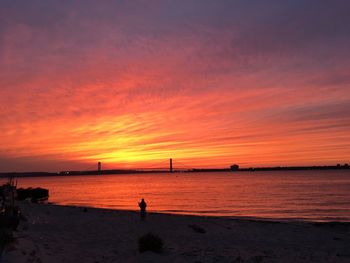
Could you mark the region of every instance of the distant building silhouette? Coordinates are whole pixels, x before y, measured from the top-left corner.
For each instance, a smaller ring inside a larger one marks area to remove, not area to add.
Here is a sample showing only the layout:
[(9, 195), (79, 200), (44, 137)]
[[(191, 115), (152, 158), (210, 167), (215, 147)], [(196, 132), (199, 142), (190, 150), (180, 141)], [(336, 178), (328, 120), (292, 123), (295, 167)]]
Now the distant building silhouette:
[(239, 165), (235, 164), (234, 164), (230, 166), (231, 170), (233, 171), (237, 171), (239, 169)]

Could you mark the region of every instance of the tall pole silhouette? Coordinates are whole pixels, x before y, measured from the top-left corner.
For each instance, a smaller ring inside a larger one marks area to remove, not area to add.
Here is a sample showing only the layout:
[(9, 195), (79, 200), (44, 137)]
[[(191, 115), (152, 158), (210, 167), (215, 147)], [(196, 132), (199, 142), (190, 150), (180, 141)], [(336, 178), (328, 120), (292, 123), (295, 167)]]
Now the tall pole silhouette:
[(170, 173), (174, 172), (173, 171), (172, 157), (171, 159), (170, 157)]

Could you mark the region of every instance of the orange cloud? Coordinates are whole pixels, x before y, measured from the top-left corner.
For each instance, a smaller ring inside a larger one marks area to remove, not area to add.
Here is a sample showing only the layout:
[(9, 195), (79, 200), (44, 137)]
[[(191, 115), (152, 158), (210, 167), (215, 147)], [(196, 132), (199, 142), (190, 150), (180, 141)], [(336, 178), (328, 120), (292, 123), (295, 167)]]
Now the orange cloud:
[[(281, 32), (281, 25), (286, 22), (277, 10), (273, 16), (270, 9), (257, 12), (242, 4), (240, 8), (253, 16), (231, 15), (239, 10), (226, 1), (226, 7), (214, 4), (210, 8), (204, 3), (199, 12), (189, 6), (181, 12), (169, 12), (175, 8), (169, 2), (150, 8), (151, 16), (145, 14), (140, 6), (120, 3), (109, 6), (105, 3), (98, 9), (90, 2), (83, 6), (79, 3), (45, 7), (50, 16), (28, 7), (27, 13), (8, 4), (1, 15), (3, 22), (0, 27), (0, 160), (4, 160), (0, 170), (48, 170), (83, 169), (101, 160), (109, 168), (134, 167), (153, 167), (158, 164), (166, 165), (169, 157), (188, 167), (227, 167), (234, 162), (246, 166), (332, 164), (349, 161), (350, 151), (349, 138), (349, 63), (347, 59), (349, 38), (346, 30), (336, 20), (327, 27), (338, 27), (339, 36), (332, 38), (318, 24), (325, 25), (320, 17), (309, 18), (301, 16), (299, 22), (302, 26), (288, 24), (286, 32)], [(314, 32), (305, 36), (298, 28), (305, 28)], [(299, 15), (300, 10), (293, 10)], [(341, 21), (348, 19), (341, 16)]]

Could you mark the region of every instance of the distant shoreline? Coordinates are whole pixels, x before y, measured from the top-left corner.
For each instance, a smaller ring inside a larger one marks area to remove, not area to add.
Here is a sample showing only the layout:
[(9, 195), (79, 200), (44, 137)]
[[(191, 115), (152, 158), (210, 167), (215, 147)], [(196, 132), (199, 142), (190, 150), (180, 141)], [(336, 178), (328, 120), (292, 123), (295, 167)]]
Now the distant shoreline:
[[(292, 171), (315, 170), (350, 170), (350, 166), (347, 164), (342, 165), (324, 166), (292, 166), (260, 167), (238, 168), (237, 169), (221, 168), (214, 168), (210, 169), (204, 168), (198, 168), (183, 170), (176, 170), (171, 173), (177, 173), (212, 172), (244, 172), (267, 171)], [(134, 174), (157, 173), (170, 173), (170, 170), (125, 170), (117, 169), (119, 170), (112, 169), (114, 170), (105, 170), (99, 171), (95, 170), (81, 171), (63, 171), (54, 173), (52, 172), (12, 172), (0, 173), (0, 178), (13, 177), (31, 177), (54, 176), (64, 176), (85, 175), (89, 175), (128, 174)]]

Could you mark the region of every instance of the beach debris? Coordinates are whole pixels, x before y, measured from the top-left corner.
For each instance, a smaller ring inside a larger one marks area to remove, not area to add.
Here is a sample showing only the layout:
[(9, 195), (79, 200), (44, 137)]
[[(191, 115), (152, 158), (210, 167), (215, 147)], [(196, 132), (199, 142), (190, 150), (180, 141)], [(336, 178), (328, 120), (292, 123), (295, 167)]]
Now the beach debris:
[(199, 226), (194, 224), (191, 224), (187, 226), (189, 227), (195, 231), (197, 233), (202, 233), (202, 234), (206, 233), (206, 230), (203, 228)]
[(147, 251), (153, 251), (151, 252), (161, 253), (163, 248), (163, 240), (159, 237), (155, 235), (152, 233), (148, 233), (139, 238), (138, 242), (139, 250), (140, 253)]
[(48, 199), (49, 195), (49, 190), (47, 189), (42, 188), (38, 187), (39, 188), (25, 188), (27, 189), (21, 188), (17, 189), (17, 199), (20, 200), (31, 199), (32, 202), (44, 201)]

